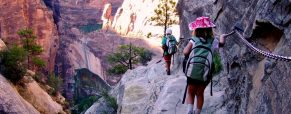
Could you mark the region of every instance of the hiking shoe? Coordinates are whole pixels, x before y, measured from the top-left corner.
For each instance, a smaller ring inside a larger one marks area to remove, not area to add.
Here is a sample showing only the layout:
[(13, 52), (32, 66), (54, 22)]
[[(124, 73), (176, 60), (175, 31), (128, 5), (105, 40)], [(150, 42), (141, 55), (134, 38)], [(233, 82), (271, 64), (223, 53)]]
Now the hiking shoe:
[(186, 114), (194, 114), (193, 111), (190, 111)]
[(170, 75), (170, 71), (167, 70), (167, 75)]

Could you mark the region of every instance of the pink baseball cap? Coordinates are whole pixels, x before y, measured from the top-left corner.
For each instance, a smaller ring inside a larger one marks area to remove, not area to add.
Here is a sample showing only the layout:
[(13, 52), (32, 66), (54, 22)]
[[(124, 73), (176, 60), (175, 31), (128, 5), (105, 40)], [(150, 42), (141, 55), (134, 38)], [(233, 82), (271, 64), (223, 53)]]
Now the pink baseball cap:
[(198, 28), (212, 28), (216, 26), (214, 23), (212, 23), (209, 17), (205, 17), (204, 16), (200, 17), (196, 18), (197, 19), (193, 22), (192, 22), (188, 25), (190, 30), (194, 30)]

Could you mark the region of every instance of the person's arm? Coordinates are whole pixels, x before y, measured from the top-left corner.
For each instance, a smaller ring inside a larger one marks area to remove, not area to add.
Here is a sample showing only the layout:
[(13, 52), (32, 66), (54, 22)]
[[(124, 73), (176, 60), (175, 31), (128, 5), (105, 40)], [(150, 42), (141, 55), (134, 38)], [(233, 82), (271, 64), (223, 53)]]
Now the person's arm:
[(166, 47), (166, 39), (167, 38), (163, 37), (162, 41), (161, 45), (162, 43), (162, 48), (165, 49)]
[(174, 40), (176, 44), (177, 46), (179, 42), (177, 42), (177, 40), (173, 35)]
[(220, 34), (219, 43), (219, 47), (223, 47), (225, 44), (225, 36), (227, 35), (223, 34), (221, 36)]
[(192, 43), (189, 41), (186, 47), (184, 48), (183, 52), (185, 56), (188, 56), (190, 54), (192, 47)]
[(219, 47), (223, 47), (225, 44), (225, 38), (233, 34), (235, 32), (230, 32), (232, 33), (224, 34), (220, 35), (219, 42)]
[(163, 37), (162, 40), (161, 44), (164, 45), (165, 43), (165, 37)]

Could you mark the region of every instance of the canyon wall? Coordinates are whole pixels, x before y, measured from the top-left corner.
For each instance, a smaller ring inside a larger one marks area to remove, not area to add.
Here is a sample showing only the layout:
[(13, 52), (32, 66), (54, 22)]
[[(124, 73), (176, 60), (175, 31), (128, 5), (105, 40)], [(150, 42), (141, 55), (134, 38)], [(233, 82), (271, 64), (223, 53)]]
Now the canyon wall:
[[(150, 20), (151, 17), (155, 15), (154, 10), (157, 8), (161, 1), (159, 0), (133, 0), (135, 1), (129, 0), (125, 0), (122, 5), (122, 6), (118, 8), (114, 16), (109, 14), (103, 13), (104, 14), (102, 18), (107, 21), (103, 21), (103, 25), (109, 29), (111, 29), (122, 35), (128, 36), (135, 37), (135, 36), (144, 37), (150, 34), (153, 36), (158, 35), (163, 35), (163, 27), (161, 26), (155, 26)], [(180, 31), (178, 25), (173, 25), (171, 27), (175, 36), (179, 36)], [(104, 12), (110, 13), (111, 8), (109, 7), (104, 7)], [(179, 0), (173, 0), (176, 2)], [(176, 16), (176, 19), (178, 19), (178, 16)]]
[[(60, 43), (55, 63), (55, 73), (61, 75), (64, 80), (64, 91), (65, 95), (69, 100), (73, 100), (74, 94), (74, 90), (77, 89), (75, 84), (76, 70), (84, 68), (88, 69), (91, 72), (99, 76), (101, 80), (107, 81), (106, 71), (104, 68), (107, 64), (103, 62), (105, 56), (100, 49), (103, 47), (95, 45), (100, 43), (96, 41), (102, 41), (104, 37), (103, 33), (99, 33), (103, 35), (96, 35), (96, 33), (102, 26), (100, 22), (104, 4), (109, 2), (113, 4), (113, 9), (119, 6), (122, 1), (114, 0), (77, 0), (66, 1), (60, 0), (44, 0), (45, 4), (54, 12), (54, 20), (58, 27), (58, 31), (60, 36)], [(97, 42), (91, 46), (91, 41)], [(109, 41), (107, 44), (109, 45)]]
[(52, 71), (54, 67), (54, 64), (56, 53), (58, 46), (59, 38), (56, 25), (55, 24), (53, 18), (53, 12), (47, 9), (45, 5), (42, 0), (12, 0), (14, 1), (8, 0), (0, 0), (0, 16), (1, 14), (0, 21), (0, 38), (9, 45), (11, 45), (14, 43), (19, 44), (21, 40), (17, 34), (17, 32), (21, 29), (27, 28), (31, 28), (36, 35), (37, 37), (37, 43), (43, 47), (44, 51), (41, 57), (45, 59), (47, 63), (47, 65), (48, 71)]
[[(267, 58), (253, 51), (235, 34), (226, 39), (226, 43), (225, 47), (219, 50), (222, 57), (223, 67), (224, 70), (214, 78), (214, 96), (209, 96), (209, 85), (205, 91), (205, 102), (202, 110), (202, 114), (207, 114), (211, 113), (220, 114), (250, 114), (254, 113), (265, 114), (287, 114), (291, 111), (290, 94), (291, 89), (290, 84), (291, 79), (290, 74), (291, 63), (287, 61), (283, 61)], [(191, 38), (191, 31), (189, 31), (188, 24), (200, 16), (209, 16), (217, 26), (214, 30), (216, 38), (219, 34), (231, 32), (234, 25), (239, 25), (243, 30), (243, 35), (251, 44), (260, 49), (273, 54), (282, 55), (290, 57), (291, 42), (290, 38), (291, 30), (290, 22), (291, 18), (290, 0), (251, 0), (247, 1), (227, 0), (207, 0), (203, 1), (183, 0), (179, 0), (177, 7), (179, 13), (180, 21), (181, 38)], [(126, 72), (121, 80), (110, 93), (117, 99), (118, 108), (116, 112), (102, 100), (96, 102), (91, 108), (87, 110), (86, 114), (94, 114), (106, 111), (123, 114), (131, 113), (136, 114), (183, 114), (186, 110), (186, 106), (181, 103), (186, 82), (184, 75), (181, 70), (181, 63), (183, 59), (183, 55), (180, 51), (177, 54), (173, 68), (172, 76), (167, 76), (164, 70), (164, 62), (159, 63), (153, 62), (145, 67), (140, 67)], [(188, 42), (187, 40), (181, 40), (180, 50), (182, 50)]]

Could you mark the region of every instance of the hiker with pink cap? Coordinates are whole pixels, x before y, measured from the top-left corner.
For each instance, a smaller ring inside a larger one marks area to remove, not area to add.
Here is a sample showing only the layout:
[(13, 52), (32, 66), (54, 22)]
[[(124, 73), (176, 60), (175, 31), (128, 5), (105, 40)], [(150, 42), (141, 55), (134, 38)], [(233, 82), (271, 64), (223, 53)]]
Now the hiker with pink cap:
[[(212, 30), (215, 26), (215, 24), (211, 22), (210, 18), (202, 16), (203, 17), (198, 17), (194, 22), (189, 23), (189, 29), (194, 32), (191, 32), (193, 36), (184, 49), (183, 52), (185, 56), (185, 60), (183, 67), (184, 72), (187, 77), (187, 84), (184, 96), (183, 102), (183, 104), (186, 98), (187, 110), (187, 114), (200, 114), (204, 101), (204, 91), (206, 87), (210, 82), (212, 87), (212, 74), (214, 70), (213, 55), (213, 51), (218, 48), (223, 46), (225, 42), (225, 37), (229, 34), (222, 34), (219, 39), (215, 39), (213, 34), (213, 30)], [(197, 106), (195, 110), (193, 110), (195, 96), (197, 99)], [(212, 93), (212, 88), (211, 89), (211, 95)]]

